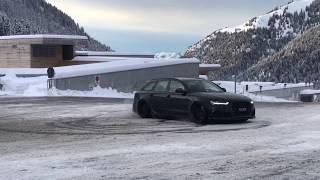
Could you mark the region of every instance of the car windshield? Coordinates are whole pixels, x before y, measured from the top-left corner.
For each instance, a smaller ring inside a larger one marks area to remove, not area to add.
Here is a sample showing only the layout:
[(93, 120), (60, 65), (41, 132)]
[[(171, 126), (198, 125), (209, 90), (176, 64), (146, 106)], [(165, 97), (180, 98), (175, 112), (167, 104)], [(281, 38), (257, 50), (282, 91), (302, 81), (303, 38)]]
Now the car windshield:
[(190, 92), (223, 92), (223, 91), (220, 87), (215, 84), (205, 80), (186, 80), (184, 81), (188, 88)]

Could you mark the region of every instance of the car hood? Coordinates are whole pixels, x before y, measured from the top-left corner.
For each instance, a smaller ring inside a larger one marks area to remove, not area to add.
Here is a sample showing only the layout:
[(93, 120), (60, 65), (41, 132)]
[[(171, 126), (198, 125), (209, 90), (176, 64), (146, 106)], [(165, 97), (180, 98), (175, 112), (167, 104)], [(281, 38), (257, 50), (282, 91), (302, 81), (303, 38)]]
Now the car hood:
[(198, 97), (207, 98), (211, 100), (219, 101), (234, 102), (250, 102), (253, 101), (249, 98), (245, 96), (241, 95), (234, 94), (230, 93), (222, 92), (215, 93), (209, 92), (200, 92), (196, 93), (192, 93), (191, 95)]

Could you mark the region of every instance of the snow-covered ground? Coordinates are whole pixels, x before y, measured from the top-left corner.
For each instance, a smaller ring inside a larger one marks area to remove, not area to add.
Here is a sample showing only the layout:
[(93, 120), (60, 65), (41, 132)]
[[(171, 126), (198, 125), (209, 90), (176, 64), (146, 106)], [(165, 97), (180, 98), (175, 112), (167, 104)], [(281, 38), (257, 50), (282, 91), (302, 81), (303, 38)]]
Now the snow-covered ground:
[(320, 157), (319, 104), (257, 104), (257, 118), (249, 123), (231, 124), (215, 124), (203, 126), (198, 126), (187, 121), (177, 121), (153, 119), (141, 119), (131, 112), (131, 104), (109, 104), (106, 99), (92, 98), (5, 98), (0, 100), (0, 179), (122, 179), (146, 179), (159, 180), (206, 179), (210, 180), (257, 179), (320, 179)]
[[(248, 85), (249, 89), (248, 93), (249, 92), (253, 93), (254, 92), (259, 92), (260, 90), (260, 86), (262, 86), (262, 91), (280, 89), (289, 88), (302, 87), (311, 86), (314, 84), (307, 85), (304, 83), (299, 83), (295, 84), (291, 83), (283, 83), (265, 82), (246, 82), (242, 81), (244, 82), (238, 82), (236, 83), (237, 89), (237, 93), (240, 94), (244, 94), (246, 90), (246, 85)], [(235, 82), (229, 81), (215, 81), (215, 83), (226, 89), (229, 92), (233, 92), (234, 94), (235, 86)]]

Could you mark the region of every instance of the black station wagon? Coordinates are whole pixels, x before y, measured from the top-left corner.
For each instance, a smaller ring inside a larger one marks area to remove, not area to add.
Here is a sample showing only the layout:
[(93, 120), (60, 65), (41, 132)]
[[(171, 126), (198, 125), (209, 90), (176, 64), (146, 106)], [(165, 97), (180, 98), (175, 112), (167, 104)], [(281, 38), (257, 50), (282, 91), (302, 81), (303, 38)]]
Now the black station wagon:
[(209, 81), (201, 79), (185, 78), (170, 78), (168, 79), (161, 79), (149, 81), (138, 91), (135, 94), (133, 107), (133, 111), (137, 113), (140, 117), (145, 118), (161, 117), (170, 118), (190, 118), (193, 122), (202, 124), (207, 123), (234, 121), (246, 121), (249, 119), (255, 118), (255, 108), (254, 103), (250, 98), (240, 95), (227, 93), (225, 89)]

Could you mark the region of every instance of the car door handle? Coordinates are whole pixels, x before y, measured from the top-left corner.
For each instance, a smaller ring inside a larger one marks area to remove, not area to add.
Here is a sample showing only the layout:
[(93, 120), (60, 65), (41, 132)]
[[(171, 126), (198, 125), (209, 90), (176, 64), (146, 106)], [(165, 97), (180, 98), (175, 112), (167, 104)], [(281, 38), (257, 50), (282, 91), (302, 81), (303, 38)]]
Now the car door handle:
[(154, 97), (154, 94), (150, 94), (150, 97)]

